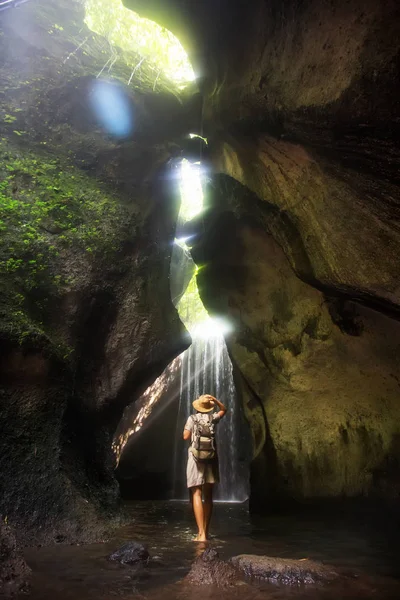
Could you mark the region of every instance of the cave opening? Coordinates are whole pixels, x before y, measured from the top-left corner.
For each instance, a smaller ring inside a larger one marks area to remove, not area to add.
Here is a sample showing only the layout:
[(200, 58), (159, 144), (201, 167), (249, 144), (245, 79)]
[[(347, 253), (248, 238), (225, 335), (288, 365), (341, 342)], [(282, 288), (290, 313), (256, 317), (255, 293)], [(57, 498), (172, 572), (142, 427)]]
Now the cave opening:
[(216, 501), (229, 502), (244, 502), (248, 497), (249, 434), (234, 381), (233, 369), (224, 338), (232, 332), (232, 326), (228, 320), (209, 315), (201, 299), (197, 284), (198, 266), (194, 263), (190, 253), (191, 236), (185, 235), (187, 223), (200, 216), (204, 209), (204, 196), (201, 178), (207, 176), (200, 161), (192, 162), (182, 158), (177, 171), (179, 180), (180, 207), (171, 259), (170, 282), (171, 298), (190, 337), (190, 346), (174, 360), (132, 406), (127, 407), (114, 439), (113, 446), (116, 457), (122, 494), (129, 498), (182, 500), (187, 497), (186, 480), (187, 445), (182, 438), (182, 431), (189, 415), (193, 412), (192, 402), (202, 394), (209, 393), (221, 400), (229, 409), (227, 415), (218, 428), (217, 437), (220, 477), (215, 496)]
[(132, 69), (128, 84), (132, 83), (133, 76), (141, 78), (143, 70), (142, 66), (145, 62), (152, 75), (154, 89), (161, 74), (176, 85), (178, 89), (183, 89), (191, 82), (195, 80), (195, 74), (186, 52), (179, 41), (170, 31), (151, 20), (142, 17), (122, 4), (122, 0), (85, 0), (85, 23), (89, 29), (105, 38), (109, 45), (103, 49), (106, 60), (99, 75), (110, 73), (121, 52), (130, 52), (134, 55), (124, 54), (127, 63)]

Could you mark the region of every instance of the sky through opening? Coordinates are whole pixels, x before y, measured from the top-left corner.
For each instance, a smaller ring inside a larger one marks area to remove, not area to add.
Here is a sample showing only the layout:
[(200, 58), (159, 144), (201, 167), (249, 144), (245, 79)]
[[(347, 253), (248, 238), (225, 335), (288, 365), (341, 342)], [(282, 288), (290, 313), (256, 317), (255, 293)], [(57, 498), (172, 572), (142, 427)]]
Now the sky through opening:
[[(197, 283), (197, 279), (198, 267), (196, 267), (194, 274), (177, 306), (179, 316), (193, 338), (201, 338), (205, 339), (220, 335), (229, 332), (230, 328), (228, 323), (221, 319), (210, 317), (204, 306), (199, 294)], [(193, 164), (185, 159), (181, 162), (180, 179), (181, 205), (179, 215), (179, 220), (184, 223), (192, 219), (203, 211), (203, 201), (204, 199), (201, 180), (201, 169), (199, 164)], [(176, 239), (174, 243), (178, 243), (185, 250), (189, 251), (190, 240), (180, 239)]]

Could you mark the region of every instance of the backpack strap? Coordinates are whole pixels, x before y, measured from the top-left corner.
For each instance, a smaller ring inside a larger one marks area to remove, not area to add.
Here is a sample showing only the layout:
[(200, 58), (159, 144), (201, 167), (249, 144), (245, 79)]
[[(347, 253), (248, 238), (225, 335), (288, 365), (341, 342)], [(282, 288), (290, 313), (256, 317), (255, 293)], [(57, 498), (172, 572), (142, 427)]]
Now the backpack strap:
[(213, 438), (215, 435), (215, 426), (213, 421), (213, 417), (212, 413), (208, 413), (207, 415), (208, 423), (211, 435)]
[(192, 415), (193, 426), (194, 424), (191, 441), (191, 445), (195, 447), (198, 445), (200, 436), (199, 433), (199, 422), (197, 418), (197, 414)]

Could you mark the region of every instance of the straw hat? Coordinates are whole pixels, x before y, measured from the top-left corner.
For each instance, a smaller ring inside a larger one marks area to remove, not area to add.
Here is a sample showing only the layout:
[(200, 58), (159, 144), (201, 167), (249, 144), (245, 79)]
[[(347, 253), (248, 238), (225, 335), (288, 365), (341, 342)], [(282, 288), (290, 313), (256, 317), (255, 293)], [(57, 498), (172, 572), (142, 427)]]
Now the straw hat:
[(203, 413), (207, 413), (213, 410), (215, 406), (214, 401), (207, 395), (203, 395), (198, 398), (192, 403), (194, 408), (199, 412)]

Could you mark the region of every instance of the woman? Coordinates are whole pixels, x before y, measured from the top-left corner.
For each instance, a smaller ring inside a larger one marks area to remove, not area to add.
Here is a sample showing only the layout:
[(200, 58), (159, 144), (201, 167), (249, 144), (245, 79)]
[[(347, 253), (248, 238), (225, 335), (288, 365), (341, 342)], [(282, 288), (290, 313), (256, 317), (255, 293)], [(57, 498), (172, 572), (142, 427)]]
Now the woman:
[[(187, 486), (190, 490), (193, 509), (198, 529), (198, 534), (194, 541), (202, 542), (207, 541), (210, 521), (212, 512), (213, 502), (213, 485), (219, 481), (218, 466), (218, 459), (216, 455), (213, 459), (208, 462), (202, 462), (195, 459), (195, 453), (192, 452), (196, 430), (198, 423), (204, 422), (211, 425), (212, 436), (213, 434), (213, 426), (226, 414), (227, 410), (223, 404), (212, 396), (207, 394), (201, 396), (193, 402), (193, 406), (196, 411), (196, 415), (191, 415), (186, 422), (183, 434), (183, 439), (187, 440), (191, 439), (192, 447), (189, 447), (187, 469)], [(220, 410), (206, 418), (197, 415), (205, 415), (213, 410), (217, 406)]]

